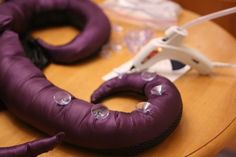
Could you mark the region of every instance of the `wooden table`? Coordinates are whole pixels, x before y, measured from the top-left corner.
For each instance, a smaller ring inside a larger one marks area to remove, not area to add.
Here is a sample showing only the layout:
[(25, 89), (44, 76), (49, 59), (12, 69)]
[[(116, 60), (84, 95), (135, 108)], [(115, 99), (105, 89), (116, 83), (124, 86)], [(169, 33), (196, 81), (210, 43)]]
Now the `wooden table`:
[[(172, 135), (161, 144), (139, 155), (141, 156), (156, 157), (173, 157), (194, 156), (201, 157), (208, 156), (213, 156), (224, 147), (225, 143), (231, 139), (236, 134), (236, 125), (235, 121), (236, 115), (236, 69), (215, 69), (211, 76), (199, 76), (195, 70), (192, 70), (179, 79), (175, 83), (181, 93), (184, 105), (183, 116), (179, 126)], [(98, 56), (89, 60), (82, 62), (78, 64), (69, 66), (52, 64), (45, 69), (45, 73), (49, 80), (56, 85), (69, 91), (79, 98), (89, 101), (89, 98), (93, 90), (97, 88), (102, 82), (101, 77), (133, 56), (125, 48), (118, 53), (112, 52), (110, 56), (104, 57)], [(212, 22), (208, 22), (190, 29), (188, 38), (185, 40), (186, 44), (201, 51), (213, 60), (228, 62), (232, 63), (236, 61), (236, 40), (224, 30)], [(7, 111), (0, 111), (0, 146), (8, 146), (23, 143), (38, 138), (47, 136), (19, 120)], [(34, 32), (34, 36), (43, 38), (46, 41), (53, 44), (62, 44), (69, 41), (78, 33), (76, 29), (66, 26), (57, 28), (43, 30)], [(98, 154), (83, 151), (74, 146), (62, 144), (49, 153), (41, 155), (43, 157), (85, 157), (98, 156)], [(133, 110), (135, 106), (141, 99), (128, 96), (120, 95), (104, 101), (105, 105), (111, 109), (129, 112)], [(180, 24), (196, 17), (194, 13), (188, 11), (184, 11), (180, 19)], [(119, 23), (126, 28), (134, 27), (127, 24)], [(120, 39), (119, 35), (113, 36), (112, 40)], [(159, 36), (161, 33), (157, 33)]]

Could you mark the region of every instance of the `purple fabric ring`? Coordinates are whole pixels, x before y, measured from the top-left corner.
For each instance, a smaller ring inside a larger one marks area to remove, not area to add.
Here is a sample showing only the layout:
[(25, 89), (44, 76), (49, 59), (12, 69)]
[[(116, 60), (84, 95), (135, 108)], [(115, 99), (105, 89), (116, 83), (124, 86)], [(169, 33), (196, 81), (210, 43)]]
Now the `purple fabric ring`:
[[(174, 84), (165, 78), (157, 75), (153, 79), (148, 81), (143, 79), (140, 73), (127, 74), (120, 78), (115, 78), (104, 83), (92, 94), (91, 101), (94, 103), (90, 103), (72, 96), (72, 100), (66, 105), (60, 105), (54, 100), (55, 94), (64, 90), (57, 87), (47, 80), (43, 73), (37, 68), (32, 63), (25, 55), (17, 33), (25, 31), (28, 22), (32, 17), (32, 12), (37, 13), (50, 10), (69, 8), (75, 12), (79, 12), (87, 22), (81, 35), (77, 37), (71, 42), (63, 46), (56, 47), (40, 42), (50, 56), (57, 62), (70, 63), (91, 55), (101, 47), (109, 37), (110, 26), (108, 20), (100, 10), (92, 2), (85, 0), (81, 1), (75, 0), (55, 0), (51, 1), (39, 0), (23, 0), (21, 1), (11, 0), (0, 6), (0, 15), (4, 15), (4, 19), (7, 16), (14, 20), (3, 26), (10, 29), (2, 32), (0, 36), (0, 90), (1, 98), (7, 108), (22, 120), (48, 134), (54, 134), (58, 132), (65, 132), (65, 141), (87, 148), (99, 150), (117, 150), (129, 148), (133, 146), (138, 146), (142, 147), (142, 144), (165, 135), (167, 131), (179, 120), (182, 110), (182, 102), (180, 94)], [(130, 113), (110, 111), (106, 118), (102, 119), (97, 119), (91, 112), (94, 106), (103, 98), (114, 93), (124, 91), (137, 92), (146, 96), (147, 100), (151, 105), (150, 110), (146, 113), (136, 110)], [(159, 85), (163, 86), (164, 90), (162, 94), (158, 95), (151, 93), (152, 89)], [(21, 22), (20, 25), (16, 22)]]
[(39, 25), (43, 23), (60, 23), (60, 16), (58, 15), (63, 15), (64, 20), (61, 23), (68, 21), (76, 25), (77, 23), (81, 22), (83, 26), (81, 33), (76, 36), (72, 41), (64, 45), (56, 46), (50, 45), (38, 38), (38, 42), (51, 58), (54, 62), (63, 63), (71, 63), (90, 56), (98, 51), (101, 47), (104, 44), (108, 41), (110, 33), (111, 27), (108, 19), (97, 5), (96, 5), (89, 0), (52, 0), (48, 1), (44, 0), (10, 0), (0, 5), (0, 32), (3, 30), (10, 29), (18, 33), (24, 33), (29, 29), (31, 25)]
[[(150, 140), (162, 133), (175, 122), (182, 108), (182, 104), (180, 94), (174, 85), (165, 78), (158, 76), (153, 80), (149, 82), (141, 79), (141, 73), (125, 75), (122, 79), (116, 78), (106, 82), (99, 88), (95, 92), (92, 96), (92, 101), (97, 103), (102, 98), (115, 92), (128, 91), (143, 93), (147, 96), (148, 100), (153, 106), (153, 110), (147, 115), (137, 111), (127, 113), (112, 111), (107, 119), (101, 120), (95, 119), (91, 114), (91, 109), (93, 104), (84, 101), (73, 97), (72, 101), (67, 106), (58, 106), (53, 99), (55, 93), (65, 90), (60, 89), (49, 82), (40, 70), (33, 65), (29, 59), (24, 56), (24, 52), (17, 36), (14, 32), (5, 31), (0, 37), (0, 41), (2, 45), (0, 49), (0, 93), (5, 104), (8, 109), (24, 121), (45, 132), (50, 134), (61, 131), (65, 132), (66, 136), (66, 141), (80, 146), (97, 149), (111, 149), (127, 147)], [(165, 85), (166, 91), (162, 96), (155, 96), (150, 93), (151, 88), (161, 84)], [(17, 88), (17, 94), (14, 93)]]

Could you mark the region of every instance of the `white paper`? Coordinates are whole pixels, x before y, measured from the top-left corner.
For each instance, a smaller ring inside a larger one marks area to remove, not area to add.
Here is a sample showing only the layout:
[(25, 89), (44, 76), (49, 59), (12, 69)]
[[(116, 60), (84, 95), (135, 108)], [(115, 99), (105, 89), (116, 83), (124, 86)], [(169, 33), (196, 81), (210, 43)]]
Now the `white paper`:
[[(186, 65), (186, 66), (178, 70), (172, 70), (172, 66), (170, 61), (168, 60), (164, 60), (157, 63), (148, 69), (151, 71), (157, 72), (158, 74), (167, 78), (171, 81), (173, 82), (179, 78), (187, 72), (190, 68), (190, 66)], [(132, 60), (129, 61), (116, 68), (111, 72), (105, 75), (102, 79), (105, 81), (106, 81), (114, 77), (118, 76), (119, 73), (124, 73), (128, 72), (133, 63)]]

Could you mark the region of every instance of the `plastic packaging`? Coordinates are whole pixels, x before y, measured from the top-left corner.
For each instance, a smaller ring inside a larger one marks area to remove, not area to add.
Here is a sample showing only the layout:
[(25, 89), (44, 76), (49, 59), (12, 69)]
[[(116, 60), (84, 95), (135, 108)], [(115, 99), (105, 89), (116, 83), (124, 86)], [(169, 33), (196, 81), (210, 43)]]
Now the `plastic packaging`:
[(145, 29), (137, 29), (131, 30), (125, 34), (124, 39), (125, 44), (130, 52), (135, 53), (137, 53), (140, 49), (143, 46), (147, 43), (153, 38), (155, 37), (155, 31), (153, 29), (147, 28), (143, 28)]
[(124, 0), (105, 0), (102, 6), (104, 10), (109, 12), (110, 15), (112, 15), (116, 17), (116, 19), (131, 23), (136, 24), (143, 26), (148, 26), (153, 27), (153, 28), (162, 30), (176, 24), (178, 17), (182, 9), (181, 8), (178, 4), (168, 0), (128, 0), (130, 1)]

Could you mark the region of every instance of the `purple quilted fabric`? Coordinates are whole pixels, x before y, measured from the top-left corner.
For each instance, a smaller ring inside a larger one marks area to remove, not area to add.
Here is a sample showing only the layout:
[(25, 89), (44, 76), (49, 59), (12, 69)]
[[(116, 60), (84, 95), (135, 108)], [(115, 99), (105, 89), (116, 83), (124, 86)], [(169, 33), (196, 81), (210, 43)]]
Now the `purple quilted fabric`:
[[(172, 132), (178, 123), (182, 112), (182, 102), (180, 94), (173, 83), (163, 77), (157, 75), (153, 79), (148, 81), (142, 78), (140, 73), (125, 74), (124, 76), (115, 78), (104, 83), (92, 94), (90, 103), (72, 96), (72, 100), (66, 105), (59, 105), (54, 100), (55, 93), (65, 91), (57, 87), (47, 80), (43, 73), (36, 67), (32, 63), (25, 55), (17, 33), (21, 33), (27, 30), (34, 16), (43, 12), (52, 11), (65, 11), (74, 20), (76, 15), (81, 18), (84, 24), (81, 34), (69, 43), (61, 46), (55, 46), (49, 45), (39, 40), (40, 45), (44, 48), (47, 53), (55, 62), (66, 63), (71, 63), (87, 57), (97, 52), (102, 45), (108, 40), (110, 31), (110, 24), (106, 17), (97, 6), (87, 0), (10, 0), (0, 7), (0, 30), (3, 30), (0, 36), (0, 90), (1, 98), (8, 110), (29, 124), (48, 134), (54, 134), (58, 132), (65, 132), (65, 141), (82, 147), (100, 151), (115, 152), (122, 152), (129, 153), (131, 149), (136, 152), (148, 148), (167, 136)], [(114, 93), (125, 91), (136, 92), (145, 95), (150, 104), (150, 109), (146, 114), (139, 109), (129, 113), (110, 111), (106, 118), (102, 119), (96, 118), (91, 112), (92, 108), (102, 99)], [(153, 88), (161, 85), (165, 90), (159, 95), (152, 92)], [(49, 20), (56, 21), (53, 18)]]

